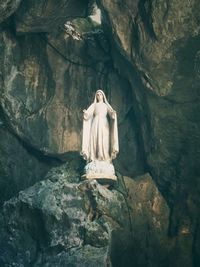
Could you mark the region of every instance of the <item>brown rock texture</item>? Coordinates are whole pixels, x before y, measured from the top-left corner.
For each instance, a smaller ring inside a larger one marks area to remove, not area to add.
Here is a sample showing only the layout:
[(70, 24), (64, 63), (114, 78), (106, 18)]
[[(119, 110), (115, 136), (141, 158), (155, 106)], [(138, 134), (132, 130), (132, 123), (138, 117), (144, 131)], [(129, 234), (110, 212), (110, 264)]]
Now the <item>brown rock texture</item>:
[[(3, 201), (15, 195), (19, 191), (44, 178), (45, 171), (53, 165), (46, 165), (40, 162), (40, 155), (49, 161), (53, 157), (65, 160), (70, 164), (69, 155), (75, 153), (77, 165), (83, 164), (77, 155), (81, 145), (82, 112), (92, 101), (96, 90), (100, 88), (104, 90), (112, 106), (117, 110), (119, 126), (120, 154), (114, 163), (117, 171), (134, 179), (124, 178), (126, 190), (121, 193), (126, 195), (130, 213), (129, 217), (132, 222), (134, 235), (130, 238), (123, 231), (111, 234), (112, 243), (111, 260), (114, 266), (130, 266), (134, 261), (137, 267), (148, 266), (198, 267), (200, 259), (199, 247), (200, 241), (200, 223), (199, 219), (200, 209), (200, 170), (199, 166), (200, 158), (200, 100), (199, 95), (200, 67), (200, 25), (199, 20), (200, 4), (199, 0), (163, 0), (159, 1), (153, 0), (97, 0), (102, 16), (102, 25), (96, 25), (89, 17), (93, 1), (36, 1), (23, 1), (0, 1), (0, 68), (0, 102), (2, 117), (0, 114), (0, 177), (0, 191), (4, 192)], [(16, 175), (14, 178), (13, 162), (16, 162)], [(27, 158), (27, 162), (22, 165), (19, 156), (23, 159)], [(17, 184), (14, 190), (9, 181)], [(120, 247), (124, 247), (122, 257), (120, 253)], [(51, 266), (59, 260), (56, 256)], [(15, 199), (16, 207), (20, 201)], [(148, 171), (153, 179), (148, 175), (144, 175)], [(88, 249), (83, 254), (88, 254)], [(35, 172), (31, 173), (31, 167)]]
[[(103, 0), (98, 2), (103, 14), (103, 21), (105, 30), (110, 37), (114, 62), (120, 73), (130, 82), (134, 96), (134, 108), (145, 152), (147, 166), (157, 184), (167, 200), (171, 208), (171, 213), (169, 229), (169, 234), (177, 237), (180, 248), (185, 248), (187, 260), (179, 251), (177, 259), (173, 262), (176, 267), (181, 265), (192, 266), (192, 262), (198, 266), (199, 254), (196, 249), (198, 242), (198, 231), (200, 222), (197, 216), (199, 212), (199, 200), (200, 186), (199, 181), (200, 173), (199, 169), (200, 155), (200, 123), (198, 118), (200, 113), (199, 96), (199, 46), (200, 42), (198, 13), (200, 9), (199, 1), (138, 1), (109, 1)], [(188, 234), (182, 235), (182, 228)]]
[(115, 65), (124, 76), (129, 80), (135, 95), (135, 112), (139, 122), (148, 166), (159, 187), (170, 204), (178, 207), (173, 209), (176, 214), (172, 224), (176, 221), (172, 233), (185, 219), (192, 221), (190, 227), (196, 232), (196, 218), (194, 223), (195, 214), (198, 203), (199, 185), (200, 138), (199, 133), (200, 128), (199, 117), (200, 111), (199, 106), (199, 27), (198, 12), (200, 8), (199, 1), (122, 1), (108, 1), (98, 1), (103, 13), (105, 28), (110, 36)]
[[(1, 104), (11, 127), (18, 136), (36, 149), (46, 154), (60, 157), (64, 154), (70, 151), (81, 151), (82, 110), (88, 106), (93, 100), (95, 91), (101, 86), (106, 93), (110, 102), (117, 111), (119, 118), (119, 127), (121, 143), (121, 156), (116, 164), (120, 170), (124, 170), (126, 175), (131, 175), (139, 170), (140, 174), (143, 169), (143, 164), (141, 160), (143, 151), (138, 149), (137, 138), (137, 132), (132, 121), (134, 114), (132, 110), (132, 96), (129, 85), (113, 68), (111, 58), (109, 54), (109, 46), (102, 31), (99, 30), (93, 34), (89, 33), (82, 36), (77, 35), (73, 36), (68, 33), (62, 31), (56, 34), (32, 34), (21, 36), (17, 36), (6, 27), (8, 26), (2, 26), (2, 30), (0, 35), (1, 41), (1, 73), (2, 77), (1, 96)], [(129, 164), (132, 157), (139, 163), (134, 165)], [(123, 141), (126, 136), (131, 141), (131, 145)], [(127, 151), (132, 156), (127, 158)]]

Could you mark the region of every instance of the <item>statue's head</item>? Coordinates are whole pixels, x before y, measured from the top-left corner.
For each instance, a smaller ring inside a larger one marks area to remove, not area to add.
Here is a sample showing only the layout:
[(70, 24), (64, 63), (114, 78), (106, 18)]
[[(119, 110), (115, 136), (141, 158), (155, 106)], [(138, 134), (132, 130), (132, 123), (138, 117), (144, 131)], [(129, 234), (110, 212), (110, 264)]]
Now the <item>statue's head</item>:
[(103, 91), (99, 89), (99, 90), (96, 91), (95, 96), (96, 101), (98, 102), (103, 100), (104, 103), (106, 99), (104, 92)]

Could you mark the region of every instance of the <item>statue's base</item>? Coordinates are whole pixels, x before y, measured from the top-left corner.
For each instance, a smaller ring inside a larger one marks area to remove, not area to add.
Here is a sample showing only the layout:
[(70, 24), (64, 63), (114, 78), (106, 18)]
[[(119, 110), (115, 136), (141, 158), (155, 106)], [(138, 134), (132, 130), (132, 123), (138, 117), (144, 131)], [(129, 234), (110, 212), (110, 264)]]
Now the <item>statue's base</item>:
[(86, 179), (91, 180), (96, 179), (99, 183), (104, 184), (114, 184), (117, 180), (117, 176), (116, 178), (114, 167), (112, 163), (111, 162), (99, 161), (91, 161), (93, 162), (89, 162), (85, 167), (85, 173), (86, 174), (82, 175), (82, 179)]
[(94, 179), (98, 181), (101, 184), (113, 184), (117, 181), (117, 177), (115, 175), (111, 175), (101, 174), (103, 173), (99, 174), (95, 173), (97, 174), (85, 174), (81, 176), (82, 179), (87, 180), (94, 180)]

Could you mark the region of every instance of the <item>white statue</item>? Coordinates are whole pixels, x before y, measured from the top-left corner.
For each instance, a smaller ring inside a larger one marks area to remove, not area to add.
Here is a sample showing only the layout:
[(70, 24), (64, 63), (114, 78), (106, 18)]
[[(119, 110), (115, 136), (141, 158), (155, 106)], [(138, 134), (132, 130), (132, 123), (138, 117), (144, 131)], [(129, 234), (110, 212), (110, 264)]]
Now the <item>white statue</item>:
[(112, 159), (116, 158), (116, 156), (119, 151), (118, 138), (117, 121), (117, 117), (116, 112), (111, 106), (108, 102), (104, 93), (102, 90), (97, 90), (94, 101), (87, 110), (83, 110), (83, 128), (82, 149), (81, 154), (86, 161), (87, 159), (87, 164), (85, 168), (85, 173), (84, 177), (87, 179), (107, 179), (116, 180), (115, 172), (114, 167), (112, 163)]

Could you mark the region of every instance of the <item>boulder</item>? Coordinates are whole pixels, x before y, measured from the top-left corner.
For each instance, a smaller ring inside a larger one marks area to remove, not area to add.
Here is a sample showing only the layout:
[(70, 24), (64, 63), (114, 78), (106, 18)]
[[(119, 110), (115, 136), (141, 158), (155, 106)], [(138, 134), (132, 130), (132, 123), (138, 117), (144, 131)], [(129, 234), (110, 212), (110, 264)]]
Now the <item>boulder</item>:
[[(134, 260), (137, 267), (147, 263), (147, 258), (141, 256), (147, 253), (153, 266), (161, 266), (163, 258), (167, 259), (168, 253), (166, 246), (169, 211), (166, 203), (149, 175), (139, 177), (134, 181), (126, 176), (123, 180), (120, 176), (118, 186), (110, 190), (93, 180), (80, 181), (80, 176), (77, 165), (73, 162), (53, 169), (47, 174), (46, 179), (25, 190), (20, 192), (18, 197), (13, 198), (5, 203), (0, 218), (1, 229), (0, 254), (0, 264), (7, 266), (77, 266), (132, 266)], [(159, 260), (155, 254), (158, 250), (160, 254)], [(155, 252), (152, 246), (156, 246)]]

